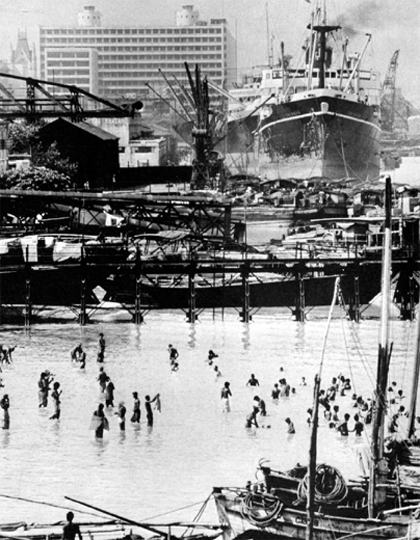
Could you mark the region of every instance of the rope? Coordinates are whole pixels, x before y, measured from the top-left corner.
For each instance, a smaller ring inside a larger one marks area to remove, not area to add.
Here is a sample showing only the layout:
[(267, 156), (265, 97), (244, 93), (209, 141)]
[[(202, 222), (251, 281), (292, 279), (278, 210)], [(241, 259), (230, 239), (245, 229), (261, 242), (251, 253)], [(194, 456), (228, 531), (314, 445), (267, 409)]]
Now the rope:
[[(317, 465), (315, 476), (315, 503), (322, 505), (336, 505), (341, 502), (347, 497), (348, 489), (342, 474), (335, 468), (325, 464)], [(297, 496), (302, 500), (307, 500), (309, 477), (307, 473), (298, 486)]]
[(326, 346), (329, 331), (330, 327), (335, 304), (336, 304), (340, 289), (339, 284), (341, 279), (338, 277), (335, 282), (334, 292), (333, 299), (331, 303), (329, 312), (328, 316), (327, 327), (324, 337), (322, 350), (321, 355), (319, 371), (319, 377), (321, 380), (321, 374), (323, 366), (324, 357)]
[(272, 521), (278, 517), (283, 505), (279, 499), (275, 499), (270, 503), (267, 498), (262, 494), (255, 494), (251, 492), (246, 495), (242, 501), (241, 508), (241, 513), (243, 518), (248, 520), (251, 523), (259, 527), (264, 527), (269, 525)]
[[(375, 375), (369, 363), (366, 355), (360, 341), (359, 335), (355, 331), (355, 323), (352, 321), (348, 321), (347, 326), (350, 331), (350, 337), (352, 341), (364, 368), (367, 374), (373, 389), (375, 386)], [(349, 350), (352, 348), (347, 345), (347, 340), (345, 331), (343, 328), (343, 337), (345, 344), (346, 355), (347, 357), (352, 384), (352, 387), (356, 390), (357, 385), (353, 374), (352, 364), (349, 357)], [(340, 296), (340, 302), (344, 310), (345, 308), (345, 303), (342, 294)], [(342, 318), (342, 327), (344, 327), (345, 322)]]
[(142, 521), (149, 521), (154, 519), (160, 517), (172, 514), (182, 510), (188, 509), (198, 505), (201, 505), (207, 501), (207, 498), (205, 501), (201, 501), (182, 507), (166, 512), (148, 517), (143, 519)]

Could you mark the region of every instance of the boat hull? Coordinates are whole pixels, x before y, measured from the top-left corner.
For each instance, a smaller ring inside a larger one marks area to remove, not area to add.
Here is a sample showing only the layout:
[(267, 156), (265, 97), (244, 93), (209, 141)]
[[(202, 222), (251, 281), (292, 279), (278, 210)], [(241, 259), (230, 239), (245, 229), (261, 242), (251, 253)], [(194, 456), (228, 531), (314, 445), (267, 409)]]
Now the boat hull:
[(300, 99), (295, 96), (291, 101), (264, 107), (264, 115), (258, 124), (256, 114), (244, 119), (237, 133), (233, 125), (227, 128), (234, 133), (228, 139), (228, 165), (232, 171), (245, 165), (248, 173), (258, 174), (266, 179), (287, 178), (306, 179), (320, 177), (332, 180), (347, 177), (357, 177), (362, 180), (378, 177), (380, 172), (380, 131), (375, 107), (363, 103), (332, 96), (329, 90), (325, 95)]
[(74, 304), (80, 304), (82, 300), (82, 279), (84, 284), (83, 293), (85, 302), (89, 304), (100, 304), (93, 289), (104, 284), (110, 271), (106, 269), (83, 270), (78, 266), (37, 266), (29, 270), (19, 269), (3, 270), (0, 274), (0, 305), (24, 305), (30, 300), (30, 304), (44, 306), (68, 306)]
[[(212, 284), (212, 276), (206, 276), (205, 285), (201, 287), (196, 281), (193, 295), (196, 308), (217, 308), (240, 307), (244, 305), (245, 296), (249, 294), (249, 305), (254, 308), (265, 307), (287, 307), (297, 305), (298, 300), (304, 296), (304, 303), (308, 306), (320, 306), (329, 305), (333, 297), (335, 282), (339, 274), (306, 276), (300, 280), (293, 276), (278, 276), (269, 280), (256, 276), (249, 284), (249, 289), (239, 280), (226, 276), (221, 285), (220, 277), (216, 283)], [(162, 286), (143, 282), (141, 286), (141, 294), (152, 301), (156, 307), (161, 309), (188, 308), (191, 302), (192, 294), (191, 290), (187, 284), (179, 285), (175, 284)], [(363, 270), (358, 277), (358, 292), (361, 305), (367, 303), (380, 291), (380, 277), (376, 267)], [(135, 285), (132, 277), (126, 275), (124, 280), (120, 280), (118, 286), (114, 289), (112, 298), (107, 298), (117, 301), (134, 302)], [(340, 275), (340, 285), (344, 300), (350, 304), (355, 300), (355, 280), (352, 273)]]
[[(245, 490), (217, 489), (213, 493), (220, 522), (225, 527), (225, 540), (238, 539), (258, 540), (262, 539), (281, 540), (291, 538), (305, 540), (308, 519), (306, 511), (280, 504), (274, 507), (270, 501), (271, 513), (258, 516), (247, 514), (246, 498), (251, 494)], [(336, 516), (325, 513), (315, 512), (313, 540), (331, 540), (331, 538), (346, 538), (353, 537), (361, 540), (394, 539), (404, 537), (408, 530), (410, 522), (408, 516), (395, 516), (382, 519), (371, 519), (361, 516)]]

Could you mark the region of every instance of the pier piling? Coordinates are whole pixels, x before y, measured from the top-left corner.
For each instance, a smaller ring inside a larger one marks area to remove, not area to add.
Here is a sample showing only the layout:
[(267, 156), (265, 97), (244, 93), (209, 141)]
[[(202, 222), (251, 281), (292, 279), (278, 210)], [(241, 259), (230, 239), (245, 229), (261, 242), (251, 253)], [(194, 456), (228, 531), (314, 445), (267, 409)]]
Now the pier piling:
[(251, 314), (250, 290), (249, 279), (250, 270), (248, 260), (243, 265), (241, 273), (242, 275), (243, 300), (241, 316), (241, 322), (249, 323), (252, 319)]
[(296, 298), (296, 304), (295, 309), (293, 312), (296, 321), (301, 322), (305, 322), (305, 288), (301, 273), (296, 273), (296, 279), (298, 283), (298, 294)]
[(142, 299), (141, 293), (142, 275), (141, 260), (139, 246), (137, 246), (136, 249), (135, 279), (136, 286), (135, 293), (135, 301), (133, 322), (137, 325), (143, 324), (144, 320), (141, 307), (141, 297)]
[(191, 323), (195, 323), (197, 319), (196, 306), (196, 299), (195, 280), (195, 276), (196, 268), (193, 260), (191, 262), (188, 275), (189, 293), (188, 311), (187, 318), (187, 322)]
[(31, 268), (27, 263), (25, 271), (25, 299), (24, 318), (24, 322), (25, 328), (29, 328), (31, 324), (32, 314), (31, 290)]

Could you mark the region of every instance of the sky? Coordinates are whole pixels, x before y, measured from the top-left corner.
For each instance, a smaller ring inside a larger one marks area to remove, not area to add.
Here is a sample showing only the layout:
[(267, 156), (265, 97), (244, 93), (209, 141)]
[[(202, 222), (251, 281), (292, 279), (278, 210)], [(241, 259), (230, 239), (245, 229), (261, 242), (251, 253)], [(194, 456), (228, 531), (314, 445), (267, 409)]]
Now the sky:
[[(187, 2), (180, 0), (0, 0), (1, 24), (0, 43), (1, 49), (0, 58), (6, 58), (10, 53), (10, 43), (15, 44), (18, 30), (26, 27), (29, 39), (37, 40), (37, 27), (42, 26), (72, 26), (77, 24), (77, 13), (86, 5), (93, 5), (101, 12), (103, 25), (174, 25), (176, 11), (183, 5), (189, 4), (199, 11), (201, 20), (224, 17), (228, 21), (230, 30), (237, 38), (239, 69), (250, 69), (254, 66), (266, 64), (268, 54), (268, 36), (272, 37), (273, 50), (278, 51), (282, 40), (285, 44), (285, 52), (297, 59), (300, 54), (310, 16), (315, 0), (234, 0), (191, 0)], [(350, 50), (361, 51), (368, 33), (372, 33), (372, 40), (367, 52), (365, 66), (380, 72), (383, 80), (393, 53), (400, 50), (396, 81), (397, 87), (401, 88), (405, 97), (420, 108), (420, 63), (418, 59), (420, 48), (420, 0), (327, 0), (328, 22), (342, 24), (350, 40)]]

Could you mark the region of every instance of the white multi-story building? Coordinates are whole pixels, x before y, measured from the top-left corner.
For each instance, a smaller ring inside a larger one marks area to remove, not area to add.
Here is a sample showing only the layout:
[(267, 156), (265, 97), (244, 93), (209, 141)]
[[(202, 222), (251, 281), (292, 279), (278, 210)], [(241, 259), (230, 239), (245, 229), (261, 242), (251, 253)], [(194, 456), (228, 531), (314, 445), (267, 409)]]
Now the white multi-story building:
[[(198, 63), (203, 74), (217, 85), (224, 86), (236, 79), (236, 44), (225, 19), (212, 19), (208, 22), (200, 21), (198, 12), (194, 10), (192, 5), (185, 5), (176, 14), (176, 23), (172, 26), (122, 27), (102, 26), (100, 13), (92, 6), (86, 6), (78, 17), (78, 27), (40, 27), (40, 78), (68, 83), (73, 76), (73, 84), (87, 88), (96, 89), (99, 95), (114, 97), (126, 97), (131, 98), (150, 95), (146, 83), (156, 87), (166, 86), (158, 68), (171, 80), (174, 74), (182, 83), (187, 81), (184, 62), (188, 63), (192, 69)], [(92, 54), (88, 57), (84, 56), (89, 49)]]
[[(45, 80), (77, 86), (93, 94), (98, 94), (98, 52), (94, 49), (86, 47), (70, 47), (66, 48), (58, 47), (46, 47), (44, 50), (44, 56), (46, 68), (45, 75)], [(51, 92), (56, 93), (60, 92), (57, 88), (52, 86), (48, 88)]]

